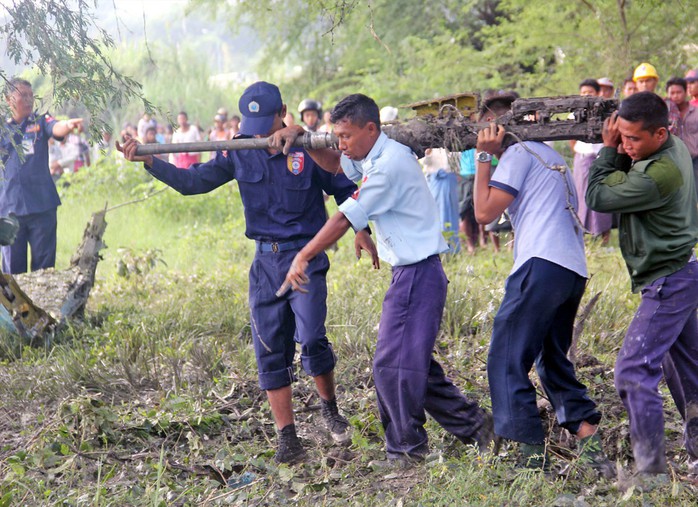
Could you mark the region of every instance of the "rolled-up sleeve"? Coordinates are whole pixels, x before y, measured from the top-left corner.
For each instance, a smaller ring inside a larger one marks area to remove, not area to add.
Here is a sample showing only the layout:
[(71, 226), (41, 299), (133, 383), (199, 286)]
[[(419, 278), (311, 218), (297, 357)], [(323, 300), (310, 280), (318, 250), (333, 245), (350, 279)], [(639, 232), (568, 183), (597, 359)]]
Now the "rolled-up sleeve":
[(387, 212), (393, 208), (396, 194), (395, 186), (391, 181), (387, 174), (377, 171), (365, 178), (360, 188), (356, 197), (348, 199), (338, 208), (347, 218), (355, 229), (358, 230), (365, 228), (368, 224), (369, 220), (373, 220), (377, 217)]
[(357, 231), (366, 228), (368, 225), (368, 216), (359, 204), (354, 198), (349, 198), (342, 203), (338, 208), (340, 212), (342, 212), (351, 224), (353, 229)]

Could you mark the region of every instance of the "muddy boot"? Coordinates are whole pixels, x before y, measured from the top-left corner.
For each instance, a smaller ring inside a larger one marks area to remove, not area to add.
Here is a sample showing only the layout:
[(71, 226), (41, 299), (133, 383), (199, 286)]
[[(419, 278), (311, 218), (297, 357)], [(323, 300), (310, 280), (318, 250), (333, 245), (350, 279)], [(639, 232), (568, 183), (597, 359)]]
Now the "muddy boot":
[(619, 480), (616, 484), (619, 490), (623, 492), (633, 488), (644, 493), (647, 493), (657, 489), (667, 488), (671, 483), (668, 474), (664, 473), (653, 473), (639, 472), (628, 478), (623, 480)]
[(550, 460), (545, 448), (545, 444), (535, 444), (519, 443), (519, 459), (517, 465), (518, 468), (522, 468), (534, 470), (540, 470), (546, 472), (550, 472)]
[(498, 452), (501, 439), (494, 433), (494, 423), (492, 415), (486, 412), (484, 418), (482, 425), (473, 436), (474, 443), (477, 445), (478, 451), (481, 455), (492, 454), (496, 455)]
[(352, 432), (351, 427), (347, 419), (340, 414), (337, 407), (336, 398), (330, 401), (325, 400), (321, 398), (321, 413), (325, 427), (330, 432), (331, 436), (335, 443), (342, 444), (350, 442), (352, 437)]
[(277, 431), (278, 443), (277, 451), (274, 458), (277, 463), (283, 463), (291, 465), (296, 464), (303, 461), (307, 456), (306, 452), (297, 436), (294, 423), (286, 426), (282, 430)]
[(584, 469), (592, 470), (600, 477), (608, 479), (612, 479), (616, 477), (616, 472), (614, 464), (608, 459), (603, 450), (601, 440), (597, 432), (578, 441), (578, 464)]
[(421, 455), (405, 455), (391, 456), (384, 460), (371, 460), (368, 465), (374, 472), (381, 473), (387, 473), (392, 472), (397, 473), (415, 468), (425, 463), (425, 457)]

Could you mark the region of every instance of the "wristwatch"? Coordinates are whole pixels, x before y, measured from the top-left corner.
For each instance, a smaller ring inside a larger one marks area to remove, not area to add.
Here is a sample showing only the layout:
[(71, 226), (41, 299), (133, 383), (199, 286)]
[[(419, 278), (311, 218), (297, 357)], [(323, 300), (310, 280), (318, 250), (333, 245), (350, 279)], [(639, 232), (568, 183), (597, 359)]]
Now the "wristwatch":
[(475, 157), (478, 162), (485, 163), (491, 162), (493, 156), (489, 153), (483, 151), (481, 152), (476, 153)]

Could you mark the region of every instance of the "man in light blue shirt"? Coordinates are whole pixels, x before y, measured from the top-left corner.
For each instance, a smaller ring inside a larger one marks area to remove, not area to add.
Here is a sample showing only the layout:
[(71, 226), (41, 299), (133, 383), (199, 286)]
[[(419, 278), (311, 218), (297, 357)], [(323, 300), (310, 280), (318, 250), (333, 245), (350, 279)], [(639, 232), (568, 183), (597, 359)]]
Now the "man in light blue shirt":
[(442, 235), (437, 207), (433, 197), (427, 200), (423, 190), (429, 190), (421, 171), (400, 170), (400, 163), (419, 169), (419, 164), (409, 148), (388, 138), (381, 132), (369, 153), (361, 160), (353, 160), (344, 155), (340, 159), (341, 168), (350, 180), (363, 182), (355, 198), (346, 200), (339, 208), (354, 228), (358, 230), (365, 228), (370, 220), (375, 223), (377, 231), (378, 256), (393, 266), (413, 264), (433, 255), (448, 252), (448, 246)]
[[(379, 257), (393, 266), (392, 281), (384, 299), (373, 368), (380, 416), (385, 431), (387, 455), (390, 463), (400, 465), (423, 460), (428, 451), (428, 441), (425, 426), (427, 412), (448, 431), (467, 444), (476, 444), (485, 451), (493, 439), (490, 416), (463, 395), (445, 375), (442, 368), (432, 355), (446, 298), (447, 279), (438, 256), (448, 249), (442, 234), (436, 205), (414, 154), (406, 147), (388, 138), (380, 129), (379, 109), (375, 102), (365, 95), (355, 94), (345, 98), (334, 108), (331, 119), (341, 152), (330, 150), (310, 150), (309, 154), (323, 169), (336, 174), (342, 171), (353, 181), (363, 181), (360, 189), (339, 207), (340, 211), (331, 218), (314, 238), (296, 255), (283, 287), (301, 291), (307, 280), (305, 272), (309, 261), (340, 238), (351, 227), (358, 231), (373, 221), (377, 232)], [(289, 145), (301, 131), (291, 128), (274, 136), (274, 146)], [(378, 268), (378, 259), (374, 257), (374, 266)]]
[[(534, 363), (542, 385), (556, 413), (558, 423), (580, 439), (580, 465), (587, 465), (606, 477), (614, 476), (613, 468), (601, 449), (601, 442), (596, 432), (601, 415), (587, 395), (586, 387), (576, 378), (574, 366), (567, 357), (572, 338), (575, 315), (585, 289), (587, 275), (582, 230), (576, 219), (577, 198), (569, 171), (562, 157), (546, 144), (525, 142), (503, 149), (504, 127), (493, 124), (479, 133), (477, 144), (477, 167), (474, 196), (475, 216), (479, 223), (489, 223), (508, 208), (515, 234), (514, 265), (506, 284), (504, 297), (494, 321), (487, 367), (496, 435), (519, 442), (522, 466), (548, 469), (544, 430), (536, 403), (536, 391), (528, 376)], [(506, 95), (492, 97), (483, 105), (483, 120), (490, 121), (509, 111), (515, 97)], [(496, 171), (490, 176), (492, 156), (500, 159)]]

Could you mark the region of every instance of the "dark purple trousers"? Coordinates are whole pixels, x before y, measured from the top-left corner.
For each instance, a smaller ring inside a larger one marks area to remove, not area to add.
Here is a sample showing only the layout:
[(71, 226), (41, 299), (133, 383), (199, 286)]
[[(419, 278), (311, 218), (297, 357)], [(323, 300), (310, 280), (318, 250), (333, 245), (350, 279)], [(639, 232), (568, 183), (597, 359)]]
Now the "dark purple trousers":
[(374, 360), (374, 375), (380, 416), (385, 432), (388, 459), (402, 456), (423, 457), (428, 453), (428, 439), (424, 425), (426, 421), (425, 410), (445, 429), (467, 444), (483, 424), (485, 414), (476, 404), (469, 401), (445, 375), (440, 365), (433, 357), (433, 349), (440, 325), (445, 302), (448, 281), (438, 256), (434, 255), (418, 263), (393, 268), (391, 284), (384, 299)]
[(689, 404), (698, 403), (698, 321), (696, 315), (698, 304), (698, 262), (692, 261), (680, 270), (666, 277), (661, 277), (643, 289), (641, 302), (624, 339), (615, 367), (615, 385), (629, 415), (630, 435), (636, 467), (639, 472), (658, 473), (666, 472), (663, 405), (658, 388), (663, 372), (672, 395), (683, 417)]

